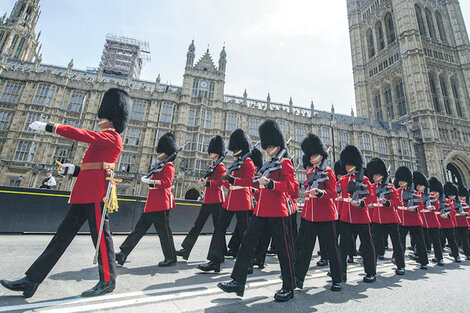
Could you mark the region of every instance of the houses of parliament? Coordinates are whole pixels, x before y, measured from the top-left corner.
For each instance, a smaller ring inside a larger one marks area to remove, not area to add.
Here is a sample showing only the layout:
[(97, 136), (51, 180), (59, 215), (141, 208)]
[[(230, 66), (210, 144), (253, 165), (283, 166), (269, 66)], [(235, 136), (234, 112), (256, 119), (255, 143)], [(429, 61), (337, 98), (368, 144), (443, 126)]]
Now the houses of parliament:
[[(207, 149), (210, 138), (218, 134), (227, 140), (231, 132), (238, 127), (246, 130), (254, 145), (258, 140), (258, 126), (266, 118), (276, 119), (286, 138), (291, 138), (288, 148), (297, 168), (296, 175), (299, 182), (305, 179), (300, 144), (308, 132), (316, 133), (330, 148), (330, 161), (338, 160), (341, 149), (348, 144), (357, 145), (368, 159), (377, 156), (386, 161), (392, 173), (398, 166), (405, 165), (423, 171), (426, 175), (470, 185), (470, 44), (458, 0), (347, 0), (357, 116), (337, 114), (332, 106), (331, 111), (316, 110), (313, 103), (296, 107), (292, 101), (281, 103), (271, 99), (269, 93), (265, 99), (251, 99), (246, 91), (241, 95), (224, 94), (228, 56), (223, 46), (216, 63), (208, 49), (196, 58), (196, 44), (192, 41), (187, 50), (182, 83), (178, 86), (163, 84), (159, 75), (152, 81), (139, 80), (139, 74), (148, 53), (148, 45), (130, 38), (108, 35), (99, 68), (84, 70), (74, 68), (73, 60), (66, 66), (43, 64), (40, 48), (40, 34), (36, 34), (36, 25), (40, 15), (39, 0), (17, 0), (9, 16), (5, 14), (0, 20), (0, 186), (39, 187), (46, 168), (53, 168), (56, 161), (79, 164), (87, 145), (29, 129), (28, 125), (35, 120), (56, 122), (92, 130), (97, 128), (96, 113), (102, 96), (107, 89), (117, 86), (127, 91), (133, 100), (128, 128), (122, 135), (124, 148), (117, 165), (116, 176), (124, 179), (118, 186), (118, 193), (128, 195), (144, 195), (148, 192), (139, 179), (156, 161), (156, 144), (161, 135), (168, 131), (174, 132), (180, 146), (184, 146), (176, 161), (174, 193), (177, 198), (196, 199), (202, 190), (197, 181), (208, 167)], [(57, 177), (57, 188), (70, 191), (74, 178)], [(227, 154), (226, 163), (231, 163), (232, 157)]]

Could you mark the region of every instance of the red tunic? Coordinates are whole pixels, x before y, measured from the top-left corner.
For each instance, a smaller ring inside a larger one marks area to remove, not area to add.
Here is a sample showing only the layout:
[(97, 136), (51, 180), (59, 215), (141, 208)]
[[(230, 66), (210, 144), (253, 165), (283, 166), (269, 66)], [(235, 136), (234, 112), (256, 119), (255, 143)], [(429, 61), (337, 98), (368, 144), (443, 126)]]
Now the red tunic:
[(218, 203), (222, 203), (224, 202), (222, 190), (221, 186), (225, 183), (221, 178), (226, 172), (224, 164), (220, 163), (212, 174), (207, 179), (208, 182), (210, 182), (210, 186), (205, 188), (204, 198), (203, 203), (205, 204)]
[(289, 211), (287, 203), (288, 194), (294, 193), (294, 183), (296, 183), (294, 175), (294, 167), (289, 159), (282, 159), (282, 169), (271, 174), (269, 178), (273, 180), (274, 184), (274, 189), (262, 188), (260, 190), (260, 197), (254, 212), (255, 215), (261, 217), (285, 217), (290, 215), (294, 212)]
[(222, 207), (229, 211), (243, 211), (252, 210), (252, 203), (251, 199), (252, 195), (251, 190), (250, 190), (253, 183), (255, 171), (255, 167), (253, 161), (248, 157), (244, 162), (240, 169), (232, 172), (232, 176), (236, 179), (233, 184), (229, 184), (228, 182), (224, 182), (224, 186), (225, 186), (230, 190), (226, 199)]
[[(372, 217), (372, 221), (379, 224), (399, 223), (399, 219), (395, 208), (399, 205), (400, 201), (398, 196), (397, 191), (393, 185), (391, 187), (392, 192), (385, 194), (385, 200), (388, 200), (390, 202), (390, 206), (386, 207), (387, 206), (380, 206), (374, 207)], [(376, 195), (376, 191), (377, 187), (381, 187), (383, 184), (376, 185), (378, 184), (372, 184), (373, 196), (373, 203), (378, 203), (378, 196)]]
[(442, 229), (443, 228), (453, 228), (455, 227), (454, 218), (455, 210), (452, 201), (446, 198), (445, 201), (450, 207), (451, 209), (446, 215), (444, 218), (439, 215), (439, 221)]
[(297, 212), (299, 208), (298, 207), (296, 200), (297, 199), (299, 195), (300, 187), (299, 183), (296, 181), (294, 181), (293, 184), (293, 189), (291, 193), (289, 194), (288, 195), (290, 203), (291, 203), (293, 212)]
[(347, 198), (352, 198), (352, 194), (348, 194), (348, 186), (349, 182), (354, 182), (357, 176), (355, 173), (354, 175), (346, 175), (342, 177), (340, 181), (341, 191), (341, 197), (343, 200), (341, 201), (340, 220), (344, 222), (355, 224), (367, 224), (371, 222), (367, 206), (373, 201), (373, 193), (372, 186), (369, 180), (365, 175), (363, 178), (363, 184), (367, 185), (367, 189), (370, 193), (359, 199), (365, 202), (365, 207), (355, 207), (349, 202), (344, 201)]
[[(406, 210), (397, 209), (398, 214), (400, 219), (400, 224), (403, 226), (422, 226), (423, 224), (420, 214)], [(409, 201), (403, 201), (403, 191), (405, 191), (401, 188), (397, 190), (400, 204), (398, 206), (407, 207)], [(421, 200), (421, 198), (418, 192), (414, 190), (414, 199), (417, 201), (414, 203), (418, 203), (419, 198), (418, 212), (424, 209), (424, 206)]]
[[(468, 220), (466, 216), (457, 216), (456, 214), (460, 212), (457, 210), (455, 210), (455, 205), (454, 207), (454, 218), (453, 216), (455, 227), (468, 227), (469, 225)], [(467, 204), (464, 202), (462, 202), (462, 206), (466, 206)], [(453, 205), (455, 202), (456, 201), (452, 201)], [(468, 210), (463, 210), (466, 212), (469, 210), (467, 209)]]
[[(430, 212), (420, 212), (421, 218), (422, 216), (423, 226), (425, 228), (440, 228), (440, 223), (438, 218), (439, 214), (439, 201), (435, 201), (431, 203), (435, 210)], [(431, 199), (435, 199), (435, 195), (431, 193)]]
[[(322, 197), (318, 198), (313, 197), (309, 197), (308, 201), (306, 201), (306, 206), (304, 206), (301, 217), (308, 221), (315, 222), (333, 221), (338, 219), (338, 215), (335, 204), (335, 201), (338, 196), (337, 193), (337, 186), (335, 174), (333, 172), (330, 168), (326, 168), (325, 171), (328, 176), (328, 180), (323, 182), (319, 183), (318, 189), (324, 190), (325, 192)], [(311, 173), (315, 173), (319, 169), (314, 169), (307, 174), (307, 180)]]
[(174, 165), (170, 162), (165, 164), (165, 165), (161, 171), (152, 175), (151, 180), (160, 180), (162, 184), (155, 184), (154, 187), (149, 187), (149, 191), (148, 195), (147, 202), (144, 208), (144, 213), (162, 211), (168, 210), (174, 207), (174, 198), (171, 189), (175, 171)]
[[(58, 135), (77, 141), (88, 143), (89, 145), (82, 159), (82, 164), (93, 162), (101, 162), (116, 163), (123, 147), (121, 136), (115, 130), (110, 129), (99, 132), (85, 130), (66, 125), (58, 125), (56, 131)], [(82, 170), (80, 171), (73, 187), (69, 201), (72, 204), (95, 203), (101, 203), (106, 195), (108, 184), (104, 170), (97, 169), (95, 170)]]

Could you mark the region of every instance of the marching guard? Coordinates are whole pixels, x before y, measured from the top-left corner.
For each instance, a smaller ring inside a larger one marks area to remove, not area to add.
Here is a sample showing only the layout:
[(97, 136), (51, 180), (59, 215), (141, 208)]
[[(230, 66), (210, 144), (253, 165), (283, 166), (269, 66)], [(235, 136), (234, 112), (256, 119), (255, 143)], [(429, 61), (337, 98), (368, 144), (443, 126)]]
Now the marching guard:
[[(104, 93), (98, 113), (98, 126), (100, 131), (96, 132), (54, 123), (33, 122), (29, 127), (35, 130), (51, 132), (69, 139), (89, 144), (80, 166), (67, 163), (62, 164), (59, 171), (61, 175), (69, 174), (77, 178), (72, 190), (69, 201), (70, 209), (47, 247), (26, 272), (23, 278), (15, 281), (1, 280), (1, 284), (10, 290), (23, 292), (23, 296), (27, 298), (32, 296), (70, 244), (84, 222), (88, 220), (89, 227), (94, 246), (99, 245), (98, 261), (99, 281), (93, 288), (82, 293), (82, 297), (96, 296), (111, 292), (115, 289), (116, 279), (116, 268), (113, 242), (110, 231), (107, 211), (102, 215), (103, 208), (109, 186), (113, 181), (107, 179), (113, 172), (117, 161), (123, 147), (121, 135), (127, 124), (129, 108), (131, 104), (131, 99), (125, 91), (113, 87)], [(99, 233), (103, 233), (98, 243)]]
[(171, 133), (167, 131), (159, 140), (157, 146), (157, 157), (159, 161), (159, 170), (150, 177), (144, 176), (140, 179), (144, 184), (148, 184), (149, 190), (147, 201), (142, 214), (134, 229), (120, 246), (120, 252), (116, 254), (116, 261), (122, 266), (131, 252), (153, 224), (158, 235), (164, 256), (164, 260), (158, 263), (158, 267), (165, 267), (175, 265), (177, 260), (176, 255), (172, 232), (169, 223), (169, 215), (170, 209), (174, 208), (175, 204), (174, 198), (171, 189), (175, 172), (173, 162), (178, 150), (178, 146), (175, 136)]
[(455, 262), (460, 263), (461, 259), (459, 255), (459, 250), (456, 242), (455, 231), (455, 224), (454, 220), (455, 212), (453, 200), (458, 196), (458, 188), (453, 184), (449, 182), (445, 182), (443, 190), (444, 194), (443, 199), (441, 199), (441, 204), (439, 220), (441, 225), (441, 245), (444, 245), (446, 239), (451, 250), (450, 256), (454, 258)]
[[(457, 242), (457, 246), (462, 249), (467, 260), (470, 260), (470, 251), (468, 230), (469, 224), (468, 214), (469, 208), (467, 203), (468, 195), (468, 189), (462, 185), (458, 185), (459, 198), (454, 199), (454, 205), (455, 213), (454, 219), (456, 227), (455, 228), (456, 238)], [(458, 204), (457, 208), (456, 208), (456, 203)]]

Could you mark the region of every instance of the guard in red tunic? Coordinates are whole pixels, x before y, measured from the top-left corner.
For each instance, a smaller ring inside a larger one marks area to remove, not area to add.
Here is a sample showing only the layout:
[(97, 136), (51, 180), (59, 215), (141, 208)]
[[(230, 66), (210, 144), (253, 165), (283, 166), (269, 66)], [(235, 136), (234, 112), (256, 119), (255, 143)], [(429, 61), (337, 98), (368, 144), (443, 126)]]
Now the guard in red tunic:
[(123, 146), (120, 134), (126, 127), (131, 99), (125, 91), (115, 88), (108, 90), (104, 95), (98, 113), (100, 132), (88, 131), (70, 126), (52, 123), (34, 122), (30, 125), (31, 129), (48, 131), (69, 139), (89, 144), (80, 166), (66, 163), (61, 166), (61, 175), (69, 174), (77, 178), (72, 190), (69, 202), (71, 204), (68, 212), (51, 241), (45, 250), (25, 273), (25, 277), (16, 281), (1, 280), (1, 284), (8, 289), (23, 292), (23, 296), (27, 298), (32, 296), (65, 251), (83, 224), (88, 220), (89, 228), (94, 245), (99, 244), (98, 266), (99, 274), (99, 282), (93, 288), (82, 293), (83, 297), (96, 296), (111, 292), (115, 289), (116, 272), (113, 243), (109, 228), (109, 220), (106, 213), (101, 241), (97, 243), (103, 208), (103, 198), (107, 195), (108, 183), (106, 177), (114, 170), (115, 164), (122, 150)]
[[(456, 209), (455, 221), (456, 227), (455, 229), (457, 242), (458, 247), (462, 248), (467, 260), (470, 260), (470, 255), (469, 236), (468, 232), (469, 222), (469, 207), (467, 203), (468, 195), (469, 194), (468, 189), (464, 186), (460, 184), (458, 187), (459, 192), (460, 204), (460, 208), (457, 213)], [(455, 199), (457, 200), (453, 202), (455, 202), (459, 199)]]
[(451, 250), (450, 256), (454, 257), (456, 263), (460, 263), (461, 261), (459, 254), (459, 250), (456, 242), (455, 229), (455, 216), (456, 212), (454, 206), (454, 201), (458, 195), (458, 187), (452, 183), (446, 182), (444, 185), (445, 203), (444, 207), (441, 207), (439, 219), (441, 226), (441, 234), (444, 239), (444, 241), (441, 237), (441, 244), (443, 245), (446, 238)]
[(255, 173), (255, 168), (253, 162), (249, 157), (251, 149), (251, 141), (242, 129), (237, 129), (230, 135), (229, 146), (229, 150), (233, 151), (234, 155), (237, 159), (229, 168), (239, 168), (230, 172), (221, 177), (226, 181), (224, 185), (230, 190), (223, 204), (223, 209), (216, 224), (211, 241), (207, 258), (209, 262), (198, 266), (198, 269), (207, 272), (209, 271), (220, 272), (220, 264), (224, 262), (225, 242), (225, 237), (226, 231), (234, 215), (236, 216), (239, 239), (239, 243), (247, 227), (252, 209), (252, 197), (251, 188)]
[(142, 176), (141, 181), (149, 186), (149, 191), (146, 204), (142, 214), (131, 234), (125, 240), (120, 247), (120, 251), (116, 256), (117, 261), (121, 266), (126, 261), (127, 257), (153, 224), (158, 235), (164, 256), (164, 260), (158, 263), (158, 267), (165, 267), (175, 265), (177, 260), (176, 255), (172, 232), (169, 223), (169, 217), (170, 209), (173, 209), (175, 205), (174, 197), (171, 189), (175, 173), (175, 169), (172, 160), (167, 160), (167, 158), (177, 152), (178, 146), (175, 136), (171, 133), (167, 132), (159, 140), (157, 146), (157, 157), (159, 162), (168, 161), (163, 166), (161, 170), (155, 173), (149, 178)]
[(397, 267), (395, 271), (396, 275), (405, 275), (405, 270), (404, 251), (401, 243), (399, 231), (399, 221), (396, 209), (400, 202), (394, 185), (390, 182), (390, 178), (383, 160), (379, 158), (372, 158), (367, 165), (367, 172), (368, 176), (373, 182), (372, 186), (373, 194), (373, 208), (372, 221), (374, 225), (373, 230), (373, 237), (375, 250), (378, 255), (383, 255), (385, 251), (384, 242), (385, 237), (390, 235), (393, 247), (393, 253)]
[(274, 297), (276, 301), (287, 301), (294, 297), (294, 268), (291, 236), (289, 219), (291, 214), (287, 205), (287, 194), (292, 193), (295, 181), (293, 165), (289, 159), (280, 157), (286, 148), (284, 138), (276, 122), (268, 119), (260, 125), (259, 130), (262, 148), (266, 151), (268, 156), (272, 158), (271, 163), (273, 171), (259, 179), (261, 190), (258, 202), (245, 234), (231, 275), (232, 281), (217, 284), (219, 288), (229, 293), (233, 292), (243, 297), (249, 264), (253, 254), (254, 249), (267, 226), (271, 232), (280, 264), (283, 284), (282, 289), (277, 292)]
[(295, 279), (296, 287), (302, 289), (303, 285), (311, 260), (316, 238), (317, 236), (322, 246), (326, 248), (330, 266), (330, 272), (333, 282), (331, 289), (333, 291), (341, 291), (341, 268), (335, 226), (338, 216), (335, 205), (335, 200), (337, 197), (337, 186), (335, 176), (331, 168), (326, 167), (326, 161), (328, 157), (328, 153), (326, 148), (321, 140), (317, 135), (309, 134), (301, 143), (301, 148), (312, 164), (313, 168), (307, 175), (306, 194), (309, 194), (308, 206), (303, 208), (301, 219), (302, 236), (298, 243), (299, 247), (299, 254), (296, 260), (295, 267)]
[(223, 181), (222, 176), (226, 174), (226, 169), (222, 161), (225, 155), (225, 144), (221, 136), (217, 135), (210, 140), (208, 148), (209, 157), (212, 162), (210, 169), (209, 176), (206, 178), (201, 178), (198, 182), (201, 186), (205, 186), (204, 199), (195, 223), (182, 243), (182, 249), (176, 252), (176, 254), (186, 260), (189, 258), (190, 253), (200, 234), (209, 216), (212, 216), (212, 220), (215, 228), (224, 200), (222, 190)]
[(363, 250), (364, 267), (366, 275), (363, 279), (364, 282), (371, 283), (376, 280), (376, 261), (370, 227), (371, 220), (368, 211), (367, 207), (373, 200), (373, 190), (368, 178), (364, 175), (363, 160), (362, 154), (355, 146), (349, 145), (341, 151), (340, 158), (348, 174), (341, 179), (339, 183), (341, 190), (341, 232), (340, 239), (341, 265), (343, 272), (342, 280), (347, 281), (347, 266), (346, 257), (352, 244), (354, 234), (358, 234)]

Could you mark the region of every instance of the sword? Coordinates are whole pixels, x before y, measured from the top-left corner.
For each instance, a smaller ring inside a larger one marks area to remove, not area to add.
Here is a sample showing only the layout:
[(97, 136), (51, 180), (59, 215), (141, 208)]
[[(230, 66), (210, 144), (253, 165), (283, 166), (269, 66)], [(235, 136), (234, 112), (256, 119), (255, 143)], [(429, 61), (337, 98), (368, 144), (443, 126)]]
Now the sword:
[[(107, 206), (105, 201), (103, 204), (103, 208), (102, 212), (101, 219), (100, 227), (98, 237), (96, 244), (96, 248), (95, 253), (93, 260), (93, 264), (96, 264), (98, 260), (98, 254), (102, 235), (104, 226), (104, 222), (107, 211)], [(106, 180), (108, 180), (108, 186), (106, 195), (105, 199), (109, 199), (110, 193), (112, 188), (113, 182), (122, 182), (122, 179), (120, 179), (114, 178), (114, 172), (112, 172), (110, 176), (111, 177), (106, 177)]]

